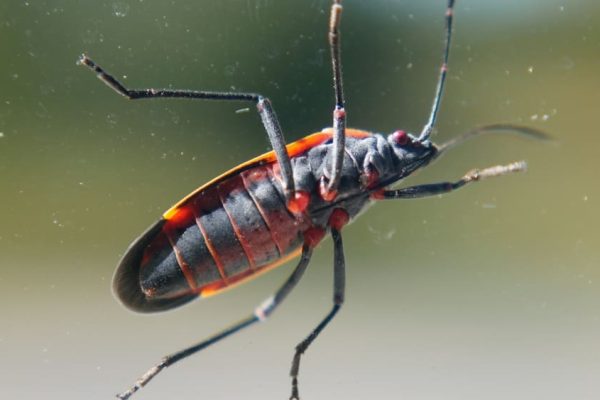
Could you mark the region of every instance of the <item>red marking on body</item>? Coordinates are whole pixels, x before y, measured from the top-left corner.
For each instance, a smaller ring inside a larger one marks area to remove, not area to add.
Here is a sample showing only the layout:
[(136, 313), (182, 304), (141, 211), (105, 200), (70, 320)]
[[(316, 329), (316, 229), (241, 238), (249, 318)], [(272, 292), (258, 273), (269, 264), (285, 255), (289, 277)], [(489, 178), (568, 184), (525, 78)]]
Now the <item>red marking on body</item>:
[(400, 146), (405, 145), (409, 142), (410, 139), (407, 133), (403, 130), (396, 130), (392, 135), (393, 142)]
[(325, 177), (321, 177), (319, 185), (319, 193), (322, 199), (328, 202), (330, 202), (334, 200), (337, 196), (338, 192), (335, 190), (329, 190)]
[(308, 245), (308, 246), (312, 248), (316, 247), (323, 238), (325, 234), (325, 229), (318, 227), (311, 227), (304, 231), (304, 243)]
[[(263, 215), (265, 216), (265, 220), (269, 221), (274, 239), (280, 249), (281, 249), (280, 254), (284, 254), (288, 252), (293, 244), (296, 240), (299, 232), (303, 230), (307, 223), (307, 219), (293, 214), (289, 212), (286, 206), (269, 209), (264, 208), (263, 205), (258, 202), (258, 206), (263, 208)], [(271, 168), (265, 167), (266, 172), (271, 180), (275, 179)]]
[(444, 63), (441, 67), (441, 71), (443, 72), (447, 72), (448, 71), (448, 67), (446, 63)]
[(382, 188), (382, 189), (377, 190), (372, 192), (370, 196), (372, 200), (381, 200), (385, 199), (385, 194), (384, 196), (385, 189)]
[(373, 168), (370, 169), (365, 172), (366, 180), (366, 187), (369, 188), (375, 187), (379, 180), (379, 174), (377, 170)]
[(342, 208), (335, 208), (331, 214), (329, 218), (328, 225), (339, 232), (349, 221), (349, 215), (347, 211)]
[(346, 114), (344, 107), (339, 109), (335, 109), (333, 114), (335, 119), (341, 119), (345, 118)]
[(280, 165), (278, 162), (274, 162), (276, 163), (273, 163), (271, 169), (273, 173), (273, 174), (282, 185), (283, 187), (283, 180), (282, 178)]
[(294, 192), (294, 197), (289, 200), (287, 204), (287, 207), (289, 211), (295, 214), (300, 214), (304, 212), (308, 206), (310, 201), (310, 193), (305, 191), (298, 190)]

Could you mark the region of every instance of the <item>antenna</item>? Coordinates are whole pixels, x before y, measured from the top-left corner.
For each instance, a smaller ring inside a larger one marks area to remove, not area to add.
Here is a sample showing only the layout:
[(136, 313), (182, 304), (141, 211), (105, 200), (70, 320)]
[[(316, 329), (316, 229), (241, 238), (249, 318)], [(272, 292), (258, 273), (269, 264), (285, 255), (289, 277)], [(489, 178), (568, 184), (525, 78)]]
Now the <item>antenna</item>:
[(424, 127), (418, 139), (420, 142), (428, 140), (435, 124), (443, 93), (448, 67), (448, 61), (450, 50), (452, 31), (454, 0), (448, 0), (448, 4), (446, 12), (446, 22), (445, 47), (443, 57), (443, 62), (441, 67), (436, 91), (429, 119), (427, 123)]

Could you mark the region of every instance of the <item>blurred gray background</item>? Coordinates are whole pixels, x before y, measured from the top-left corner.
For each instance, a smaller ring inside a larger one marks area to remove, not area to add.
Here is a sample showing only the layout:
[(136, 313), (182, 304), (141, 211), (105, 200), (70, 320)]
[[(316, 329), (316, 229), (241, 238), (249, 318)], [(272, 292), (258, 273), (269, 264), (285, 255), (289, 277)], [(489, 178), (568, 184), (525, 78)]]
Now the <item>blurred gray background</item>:
[[(168, 313), (144, 317), (129, 312), (117, 303), (109, 289), (113, 268), (130, 242), (175, 202), (208, 179), (268, 149), (267, 138), (251, 105), (184, 101), (125, 101), (74, 62), (83, 51), (131, 87), (167, 87), (261, 92), (271, 98), (289, 141), (330, 125), (333, 98), (327, 41), (328, 1), (225, 0), (221, 1), (4, 1), (0, 5), (0, 170), (2, 218), (0, 225), (0, 388), (2, 399), (108, 399), (127, 387), (162, 356), (190, 344), (244, 316), (275, 289), (291, 270), (290, 264), (240, 288)], [(448, 83), (435, 140), (441, 143), (477, 125), (498, 122), (525, 124), (552, 133), (557, 143), (541, 143), (506, 134), (471, 140), (405, 184), (457, 179), (471, 168), (526, 159), (529, 173), (483, 182), (440, 198), (380, 203), (344, 231), (348, 268), (347, 303), (338, 317), (303, 358), (299, 389), (304, 400), (385, 398), (404, 399), (597, 399), (600, 395), (600, 258), (597, 118), (600, 104), (600, 3), (594, 0), (458, 0)], [(349, 126), (387, 133), (399, 128), (419, 132), (427, 118), (441, 58), (444, 0), (346, 0), (342, 22), (343, 56)], [(268, 323), (243, 332), (162, 373), (137, 398), (288, 399), (288, 371), (294, 346), (330, 308), (332, 248), (329, 240), (320, 247), (303, 282)]]

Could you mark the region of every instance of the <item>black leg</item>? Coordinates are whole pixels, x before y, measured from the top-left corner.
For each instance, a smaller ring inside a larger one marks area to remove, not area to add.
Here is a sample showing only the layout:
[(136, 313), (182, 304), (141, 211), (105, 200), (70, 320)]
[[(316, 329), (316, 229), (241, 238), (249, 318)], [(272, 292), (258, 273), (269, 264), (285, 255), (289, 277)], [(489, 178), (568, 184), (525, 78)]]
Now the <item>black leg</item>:
[(334, 280), (333, 307), (325, 317), (307, 337), (296, 346), (295, 352), (292, 363), (290, 374), (292, 378), (292, 391), (290, 400), (299, 400), (298, 381), (298, 376), (301, 357), (315, 339), (334, 317), (341, 307), (344, 301), (345, 283), (345, 263), (341, 233), (332, 227), (331, 232), (334, 244)]
[(322, 178), (320, 189), (323, 199), (332, 200), (336, 197), (344, 158), (346, 117), (341, 66), (340, 43), (340, 36), (339, 29), (342, 11), (341, 0), (333, 0), (330, 17), (329, 32), (328, 36), (330, 48), (333, 73), (333, 79), (335, 94), (335, 107), (333, 113), (333, 157), (331, 164), (331, 176)]
[(506, 165), (495, 166), (479, 170), (476, 169), (469, 172), (459, 180), (455, 182), (444, 182), (432, 184), (427, 184), (403, 188), (395, 190), (388, 190), (377, 193), (373, 196), (377, 199), (409, 199), (433, 196), (453, 191), (469, 183), (488, 178), (526, 170), (526, 162), (520, 161)]
[(121, 399), (127, 399), (145, 385), (158, 374), (162, 370), (187, 357), (257, 322), (264, 321), (287, 296), (300, 280), (308, 265), (312, 254), (312, 246), (306, 243), (302, 250), (301, 259), (290, 276), (286, 281), (274, 295), (270, 297), (258, 307), (253, 314), (242, 320), (230, 327), (194, 345), (180, 351), (164, 357), (160, 363), (150, 369), (139, 379), (135, 383), (131, 388), (124, 392), (116, 396)]
[(436, 122), (445, 84), (448, 67), (448, 62), (450, 50), (452, 31), (454, 0), (448, 0), (446, 16), (445, 46), (443, 56), (443, 62), (440, 71), (438, 82), (430, 115), (427, 123), (424, 127), (419, 137), (419, 141), (423, 141), (428, 140), (431, 133)]
[(154, 89), (148, 89), (134, 90), (128, 89), (117, 80), (84, 54), (78, 60), (78, 65), (83, 65), (95, 72), (98, 78), (115, 91), (125, 97), (132, 100), (155, 98), (176, 98), (229, 101), (250, 101), (255, 103), (266, 131), (279, 163), (282, 177), (285, 196), (288, 201), (294, 198), (295, 188), (291, 163), (285, 145), (285, 140), (278, 120), (269, 100), (261, 95), (253, 93), (221, 92), (186, 90)]

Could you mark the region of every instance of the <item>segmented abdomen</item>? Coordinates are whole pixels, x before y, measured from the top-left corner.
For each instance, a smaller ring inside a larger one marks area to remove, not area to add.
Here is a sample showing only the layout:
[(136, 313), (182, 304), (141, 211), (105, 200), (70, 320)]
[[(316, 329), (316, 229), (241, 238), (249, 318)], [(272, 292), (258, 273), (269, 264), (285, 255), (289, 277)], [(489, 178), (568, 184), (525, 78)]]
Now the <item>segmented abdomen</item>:
[(279, 182), (273, 175), (272, 164), (257, 166), (209, 186), (193, 195), (168, 214), (167, 219), (162, 228), (145, 250), (141, 261), (140, 278), (142, 289), (148, 298), (173, 298), (192, 292), (206, 296), (241, 281), (278, 264), (296, 251), (302, 242), (302, 232), (309, 224), (301, 217), (295, 217), (287, 209), (278, 186)]

